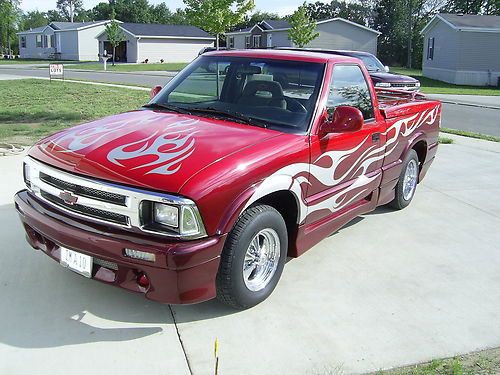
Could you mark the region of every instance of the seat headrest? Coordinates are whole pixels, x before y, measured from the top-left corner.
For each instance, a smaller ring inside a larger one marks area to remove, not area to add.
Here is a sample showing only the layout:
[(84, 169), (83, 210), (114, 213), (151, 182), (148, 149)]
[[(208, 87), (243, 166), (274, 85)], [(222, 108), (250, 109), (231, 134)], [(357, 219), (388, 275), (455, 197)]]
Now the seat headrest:
[(256, 92), (262, 91), (271, 93), (273, 99), (280, 98), (284, 96), (282, 87), (279, 83), (274, 81), (260, 80), (253, 80), (247, 82), (245, 86), (243, 91), (242, 96), (254, 96)]

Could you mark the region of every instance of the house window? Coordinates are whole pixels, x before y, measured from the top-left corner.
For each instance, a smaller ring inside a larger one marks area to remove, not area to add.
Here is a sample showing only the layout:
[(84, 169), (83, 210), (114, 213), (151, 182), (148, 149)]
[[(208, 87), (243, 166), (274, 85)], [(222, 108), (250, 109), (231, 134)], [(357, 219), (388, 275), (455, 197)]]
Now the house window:
[(230, 48), (234, 48), (234, 36), (229, 36), (228, 39), (228, 47)]
[(250, 40), (250, 36), (246, 35), (248, 36), (245, 36), (245, 48), (247, 49), (251, 47)]
[(435, 38), (428, 38), (427, 53), (427, 59), (429, 60), (433, 60), (434, 50), (434, 42)]
[(255, 48), (259, 48), (261, 45), (261, 35), (254, 35), (253, 38), (253, 47)]
[(26, 38), (25, 36), (21, 36), (21, 48), (26, 48)]
[(42, 36), (41, 34), (37, 34), (36, 37), (36, 46), (37, 48), (41, 48), (42, 46)]

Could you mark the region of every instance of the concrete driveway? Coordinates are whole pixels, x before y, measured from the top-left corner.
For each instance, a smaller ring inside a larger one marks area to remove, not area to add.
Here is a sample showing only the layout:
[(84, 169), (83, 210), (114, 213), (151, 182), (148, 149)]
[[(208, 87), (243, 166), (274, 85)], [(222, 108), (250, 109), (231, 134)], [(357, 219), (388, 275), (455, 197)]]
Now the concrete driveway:
[(190, 306), (167, 306), (145, 300), (141, 297), (84, 278), (65, 269), (27, 246), (10, 197), (21, 185), (21, 156), (0, 158), (2, 177), (0, 200), (1, 273), (0, 278), (0, 373), (17, 374), (26, 373), (79, 374), (117, 372), (156, 374), (213, 374), (213, 342), (217, 336), (220, 346), (220, 374), (334, 374), (367, 372), (500, 345), (500, 144), (456, 137), (457, 144), (440, 146), (437, 159), (409, 208), (396, 212), (381, 208), (369, 215), (364, 215), (302, 256), (287, 263), (283, 277), (271, 299), (250, 310), (236, 313), (213, 302)]

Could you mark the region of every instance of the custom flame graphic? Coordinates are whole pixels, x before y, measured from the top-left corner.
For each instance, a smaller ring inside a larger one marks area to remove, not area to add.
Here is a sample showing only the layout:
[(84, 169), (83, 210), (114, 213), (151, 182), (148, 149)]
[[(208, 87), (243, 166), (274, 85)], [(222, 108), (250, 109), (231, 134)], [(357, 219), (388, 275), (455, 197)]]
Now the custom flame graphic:
[(58, 152), (72, 152), (77, 153), (82, 150), (106, 139), (112, 139), (112, 136), (121, 133), (125, 129), (130, 129), (129, 133), (139, 128), (144, 127), (166, 117), (153, 112), (151, 112), (139, 118), (135, 117), (131, 118), (128, 114), (117, 115), (111, 123), (107, 118), (81, 126), (77, 126), (61, 133), (57, 136), (49, 140), (40, 146), (45, 149), (54, 149), (59, 148)]
[[(247, 206), (260, 197), (268, 194), (274, 185), (266, 180), (272, 181), (274, 176), (293, 176), (289, 187), (299, 199), (301, 223), (305, 220), (306, 216), (314, 212), (326, 209), (333, 213), (345, 207), (370, 193), (371, 183), (378, 178), (380, 173), (369, 177), (365, 175), (369, 167), (374, 163), (388, 156), (395, 150), (399, 137), (408, 137), (424, 124), (433, 124), (436, 120), (439, 113), (439, 105), (435, 107), (399, 120), (390, 126), (383, 134), (387, 136), (386, 143), (382, 145), (372, 144), (370, 134), (359, 144), (351, 149), (325, 152), (312, 163), (298, 163), (287, 166), (277, 171), (261, 184), (247, 204)], [(313, 183), (312, 178), (326, 187), (332, 187), (354, 178), (354, 176), (358, 176), (351, 185), (335, 194), (317, 203), (308, 205), (304, 199), (305, 194), (304, 187)], [(350, 167), (343, 173), (339, 173), (339, 166), (343, 163), (349, 163)], [(366, 149), (359, 154), (358, 153), (366, 147)], [(352, 156), (356, 158), (351, 161)]]
[[(110, 150), (107, 154), (107, 160), (116, 165), (132, 170), (145, 168), (144, 174), (155, 174), (169, 175), (177, 172), (181, 166), (181, 162), (187, 158), (195, 151), (195, 140), (193, 136), (196, 132), (193, 126), (200, 121), (192, 118), (169, 123), (170, 120), (179, 116), (162, 113), (156, 113), (152, 111), (144, 111), (137, 116), (131, 116), (130, 113), (115, 116), (111, 122), (109, 118), (100, 120), (81, 126), (76, 127), (63, 132), (39, 146), (43, 149), (63, 153), (79, 153), (92, 146), (110, 143), (118, 136), (127, 139), (134, 138), (133, 134), (149, 126), (153, 129), (151, 134), (143, 138), (120, 145)], [(148, 160), (140, 164), (134, 163), (134, 158), (138, 161)]]
[[(109, 152), (106, 158), (111, 162), (120, 166), (125, 166), (120, 162), (146, 156), (152, 157), (156, 160), (130, 168), (133, 170), (143, 168), (154, 167), (144, 174), (150, 174), (154, 173), (159, 174), (168, 175), (176, 173), (181, 168), (181, 162), (192, 154), (195, 148), (195, 140), (192, 136), (197, 132), (188, 126), (194, 125), (199, 121), (190, 119), (177, 122), (169, 126), (167, 130), (163, 131), (156, 131), (152, 134), (142, 139), (119, 146)], [(179, 130), (188, 134), (183, 135), (179, 134)]]

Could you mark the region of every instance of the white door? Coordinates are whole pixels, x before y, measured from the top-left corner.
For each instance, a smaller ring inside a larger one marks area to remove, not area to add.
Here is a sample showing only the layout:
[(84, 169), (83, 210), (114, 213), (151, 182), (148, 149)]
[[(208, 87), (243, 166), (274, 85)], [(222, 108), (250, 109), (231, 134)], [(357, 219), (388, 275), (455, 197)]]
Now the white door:
[(270, 34), (267, 34), (267, 46), (268, 48), (272, 47), (272, 34), (268, 33)]

